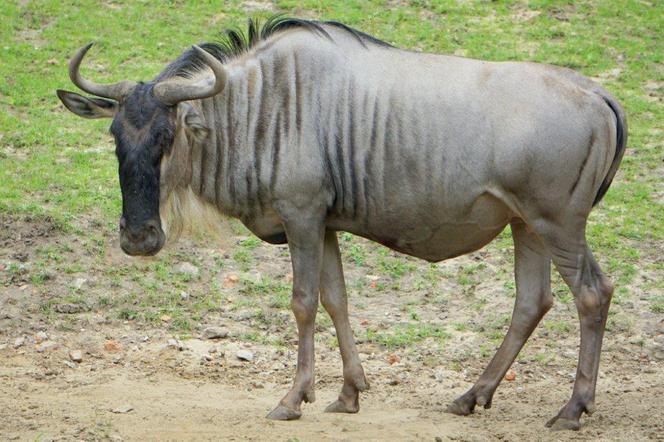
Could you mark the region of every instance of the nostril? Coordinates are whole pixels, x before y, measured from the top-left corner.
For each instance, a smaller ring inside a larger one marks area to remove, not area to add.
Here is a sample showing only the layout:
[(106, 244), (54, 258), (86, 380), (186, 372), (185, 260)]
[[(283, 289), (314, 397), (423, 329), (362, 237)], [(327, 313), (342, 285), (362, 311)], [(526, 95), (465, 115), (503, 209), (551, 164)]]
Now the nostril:
[(158, 234), (160, 229), (160, 225), (158, 221), (152, 220), (150, 220), (146, 222), (146, 226), (152, 234)]

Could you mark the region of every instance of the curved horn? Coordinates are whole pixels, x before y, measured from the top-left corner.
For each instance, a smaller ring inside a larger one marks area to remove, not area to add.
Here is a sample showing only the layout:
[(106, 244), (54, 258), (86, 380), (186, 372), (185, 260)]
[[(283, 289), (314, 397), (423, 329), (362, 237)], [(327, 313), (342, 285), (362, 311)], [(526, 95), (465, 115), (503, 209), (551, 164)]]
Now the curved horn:
[(154, 86), (154, 93), (157, 98), (164, 103), (172, 105), (182, 101), (208, 98), (221, 92), (225, 87), (227, 75), (224, 67), (222, 63), (208, 52), (193, 44), (192, 48), (203, 61), (213, 72), (214, 78), (207, 77), (201, 80), (193, 81), (176, 78), (169, 79), (159, 83)]
[(130, 91), (137, 83), (130, 81), (123, 81), (118, 83), (105, 85), (94, 83), (81, 77), (79, 70), (81, 62), (84, 57), (94, 43), (90, 43), (78, 51), (76, 55), (72, 58), (69, 64), (69, 75), (72, 82), (82, 90), (96, 96), (113, 99), (118, 101)]

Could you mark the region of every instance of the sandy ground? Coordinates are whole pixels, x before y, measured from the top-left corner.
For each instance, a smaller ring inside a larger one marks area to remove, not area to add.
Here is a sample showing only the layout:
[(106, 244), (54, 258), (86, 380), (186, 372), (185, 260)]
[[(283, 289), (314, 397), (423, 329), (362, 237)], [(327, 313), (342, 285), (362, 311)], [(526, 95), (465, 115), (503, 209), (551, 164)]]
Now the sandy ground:
[[(654, 275), (640, 274), (631, 288), (634, 294), (612, 307), (612, 326), (606, 335), (597, 393), (597, 412), (591, 417), (585, 416), (579, 432), (551, 432), (543, 426), (571, 395), (578, 348), (578, 328), (572, 303), (558, 302), (547, 317), (554, 323), (538, 328), (512, 369), (515, 379), (501, 383), (490, 408), (464, 418), (444, 413), (445, 406), (471, 386), (493, 355), (498, 341), (489, 341), (490, 333), (504, 334), (505, 326), (485, 330), (485, 325), (509, 313), (513, 301), (502, 284), (509, 279), (509, 250), (490, 249), (440, 265), (448, 275), (433, 291), (446, 294), (442, 301), (420, 289), (419, 277), (431, 268), (418, 262), (402, 279), (400, 288), (373, 293), (370, 285), (355, 289), (373, 265), (358, 266), (346, 259), (353, 325), (371, 390), (361, 395), (361, 412), (355, 415), (325, 414), (324, 407), (335, 398), (342, 381), (340, 359), (328, 326), (317, 329), (316, 403), (304, 405), (300, 421), (274, 422), (264, 418), (289, 388), (297, 355), (293, 320), (285, 310), (260, 307), (267, 324), (236, 310), (223, 308), (203, 316), (189, 337), (179, 337), (168, 325), (116, 319), (96, 298), (112, 289), (114, 296), (136, 289), (135, 278), (119, 283), (104, 277), (103, 266), (120, 265), (123, 259), (108, 237), (109, 246), (102, 260), (89, 253), (84, 239), (57, 231), (42, 220), (5, 218), (0, 233), (0, 261), (3, 279), (0, 292), (0, 440), (470, 440), (655, 440), (664, 436), (664, 315), (648, 311), (646, 288)], [(418, 326), (468, 324), (468, 328), (447, 328), (449, 335), (442, 344), (434, 338), (416, 339), (407, 345), (388, 348), (364, 337), (369, 328), (388, 331), (407, 322)], [(45, 314), (46, 300), (66, 296), (79, 273), (59, 272), (57, 263), (80, 261), (84, 276), (94, 282), (82, 288), (92, 307), (81, 312), (64, 310)], [(237, 271), (230, 259), (220, 275), (206, 275), (208, 251), (184, 243), (175, 255), (198, 262), (204, 276), (187, 284), (193, 298), (209, 289), (212, 279)], [(275, 279), (288, 276), (288, 258), (283, 248), (261, 245), (252, 252), (256, 259), (251, 271), (261, 271)], [(71, 244), (60, 260), (40, 265), (54, 273), (43, 285), (34, 285), (28, 275), (46, 245)], [(459, 269), (468, 269), (479, 262), (485, 263), (471, 286), (453, 280)], [(247, 330), (282, 337), (284, 345), (277, 346), (246, 340)], [(203, 326), (225, 326), (231, 335), (213, 341), (202, 336)], [(237, 359), (239, 349), (250, 350), (255, 357), (250, 362)], [(229, 288), (228, 303), (243, 299), (237, 288)], [(70, 350), (81, 350), (81, 362), (71, 362)], [(8, 271), (24, 264), (25, 273)]]
[[(18, 352), (6, 349), (2, 353), (0, 395), (2, 439), (17, 440), (411, 440), (590, 440), (646, 440), (664, 436), (664, 389), (661, 363), (646, 363), (609, 351), (605, 356), (611, 366), (621, 365), (619, 371), (604, 372), (598, 386), (598, 411), (591, 417), (585, 417), (582, 431), (558, 433), (544, 429), (543, 424), (566, 399), (571, 387), (571, 378), (534, 370), (529, 382), (505, 382), (497, 392), (492, 409), (479, 411), (467, 418), (444, 413), (444, 406), (468, 388), (474, 375), (444, 371), (436, 380), (434, 370), (427, 370), (405, 358), (393, 366), (375, 355), (363, 354), (372, 387), (362, 398), (360, 414), (352, 415), (325, 414), (324, 406), (335, 398), (341, 381), (338, 356), (331, 354), (318, 362), (317, 402), (305, 405), (302, 420), (290, 422), (272, 422), (264, 418), (288, 387), (290, 369), (282, 361), (295, 355), (280, 355), (268, 348), (254, 348), (257, 358), (251, 362), (242, 362), (234, 358), (235, 350), (243, 345), (225, 342), (225, 356), (216, 355), (210, 362), (193, 362), (211, 346), (210, 342), (195, 339), (187, 342), (184, 349), (149, 343), (111, 354), (94, 353), (72, 369), (62, 363), (67, 359), (64, 349), (38, 354), (29, 349)], [(515, 370), (520, 378), (526, 367), (520, 365)]]

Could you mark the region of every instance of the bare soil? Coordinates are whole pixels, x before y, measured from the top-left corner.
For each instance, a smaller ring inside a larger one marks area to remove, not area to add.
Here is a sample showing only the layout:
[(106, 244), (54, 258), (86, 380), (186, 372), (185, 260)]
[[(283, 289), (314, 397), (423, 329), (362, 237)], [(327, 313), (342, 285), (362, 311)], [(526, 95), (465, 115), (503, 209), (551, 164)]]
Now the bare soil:
[[(664, 316), (648, 311), (646, 288), (656, 275), (636, 275), (629, 296), (613, 307), (613, 324), (606, 335), (597, 393), (597, 412), (583, 419), (581, 431), (557, 433), (544, 428), (544, 424), (571, 395), (579, 333), (573, 303), (559, 301), (547, 317), (550, 322), (536, 331), (512, 369), (516, 379), (501, 383), (491, 407), (464, 418), (444, 413), (446, 405), (472, 385), (490, 359), (505, 328), (483, 326), (509, 314), (513, 300), (503, 283), (510, 280), (510, 251), (494, 247), (440, 265), (449, 277), (432, 288), (422, 288), (418, 277), (432, 268), (428, 264), (407, 260), (415, 266), (398, 281), (378, 273), (387, 288), (379, 291), (358, 284), (374, 272), (373, 264), (357, 265), (344, 252), (354, 330), (371, 390), (361, 395), (361, 411), (355, 415), (325, 414), (322, 409), (335, 398), (342, 382), (340, 358), (327, 324), (317, 332), (317, 402), (303, 405), (303, 418), (292, 422), (273, 422), (263, 418), (289, 388), (296, 358), (294, 323), (282, 309), (261, 306), (262, 320), (234, 306), (243, 296), (240, 285), (223, 288), (228, 296), (218, 310), (192, 315), (197, 325), (184, 335), (173, 328), (170, 318), (155, 322), (121, 319), (99, 300), (105, 294), (116, 296), (141, 289), (134, 275), (120, 282), (109, 279), (103, 268), (130, 261), (119, 253), (112, 237), (103, 235), (106, 245), (103, 251), (93, 248), (96, 242), (72, 233), (65, 233), (48, 219), (4, 215), (0, 224), (0, 440), (437, 440), (654, 440), (664, 438), (664, 333)], [(229, 257), (221, 273), (208, 272), (211, 250), (183, 241), (171, 254), (174, 265), (183, 257), (197, 262), (202, 275), (185, 286), (193, 299), (210, 289), (212, 280), (225, 281), (229, 274), (244, 274)], [(260, 245), (252, 251), (251, 273), (260, 272), (276, 280), (289, 280), (288, 256), (282, 247)], [(448, 327), (445, 340), (429, 337), (387, 347), (371, 337), (367, 330), (386, 332), (405, 324)], [(88, 298), (83, 307), (59, 308), (77, 277), (88, 280), (80, 290)], [(225, 326), (231, 335), (212, 341), (201, 336), (206, 326)], [(284, 340), (284, 346), (246, 338), (251, 331)], [(487, 264), (471, 276), (471, 285), (459, 278), (461, 270), (480, 263)], [(58, 260), (43, 258), (47, 250), (60, 250), (57, 245), (67, 245)], [(238, 349), (250, 349), (255, 356), (251, 362), (236, 358)], [(82, 351), (82, 362), (71, 362), (68, 352), (75, 349)], [(74, 261), (83, 269), (72, 274), (61, 270)], [(149, 268), (138, 265), (136, 273), (149, 279)]]

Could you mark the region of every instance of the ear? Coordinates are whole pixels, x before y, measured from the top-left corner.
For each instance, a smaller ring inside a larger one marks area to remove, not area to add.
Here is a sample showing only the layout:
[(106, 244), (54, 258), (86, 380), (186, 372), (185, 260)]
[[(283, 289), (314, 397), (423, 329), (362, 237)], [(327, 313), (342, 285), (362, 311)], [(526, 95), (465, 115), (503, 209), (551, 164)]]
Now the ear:
[(114, 117), (118, 109), (118, 103), (114, 101), (101, 98), (89, 98), (72, 92), (61, 90), (57, 90), (57, 95), (66, 108), (75, 114), (82, 117), (91, 119), (100, 118), (110, 118)]
[(187, 103), (183, 103), (183, 118), (184, 126), (187, 136), (197, 142), (205, 139), (209, 133), (209, 129), (202, 115), (191, 105)]

